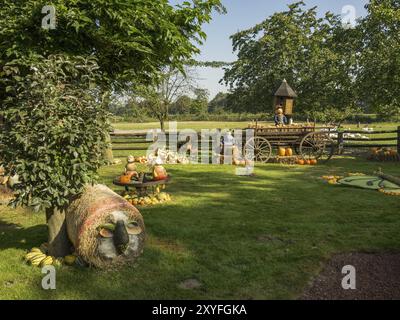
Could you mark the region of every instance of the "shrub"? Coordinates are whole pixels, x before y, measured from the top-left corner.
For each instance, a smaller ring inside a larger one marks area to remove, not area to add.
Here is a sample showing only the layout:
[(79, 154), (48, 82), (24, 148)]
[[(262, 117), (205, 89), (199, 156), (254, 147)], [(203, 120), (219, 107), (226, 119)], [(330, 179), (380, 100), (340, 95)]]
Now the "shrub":
[[(0, 108), (0, 114), (4, 119), (3, 129), (0, 133), (0, 144), (1, 160), (8, 174), (18, 174), (20, 182), (15, 191), (16, 196), (11, 205), (32, 206), (35, 210), (46, 209), (49, 226), (50, 253), (60, 257), (67, 248), (61, 243), (67, 235), (60, 233), (64, 221), (61, 215), (54, 215), (81, 193), (85, 185), (96, 180), (96, 171), (103, 163), (103, 154), (107, 147), (107, 136), (110, 129), (108, 122), (108, 113), (103, 103), (104, 97), (96, 86), (99, 75), (97, 63), (93, 58), (68, 58), (58, 54), (42, 60), (36, 59), (32, 62), (32, 72), (21, 78), (18, 66), (7, 64), (3, 71), (6, 76), (0, 79), (6, 84), (9, 96)], [(56, 244), (52, 252), (52, 235), (61, 242)], [(53, 216), (57, 223), (49, 223)], [(59, 245), (64, 248), (57, 252)]]

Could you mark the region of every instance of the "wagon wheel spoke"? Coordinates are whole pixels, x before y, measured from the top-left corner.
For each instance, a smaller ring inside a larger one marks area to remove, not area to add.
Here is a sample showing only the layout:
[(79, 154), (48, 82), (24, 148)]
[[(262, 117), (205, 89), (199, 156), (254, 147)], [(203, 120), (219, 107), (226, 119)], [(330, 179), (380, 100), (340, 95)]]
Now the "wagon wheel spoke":
[(304, 158), (313, 159), (311, 158), (325, 161), (329, 160), (332, 157), (334, 149), (333, 142), (326, 133), (322, 133), (316, 132), (312, 132), (304, 137), (300, 144), (300, 153)]
[(261, 162), (267, 162), (269, 159), (271, 155), (272, 149), (270, 144), (268, 140), (262, 137), (255, 137), (248, 140), (245, 145), (244, 151), (245, 159), (247, 160)]

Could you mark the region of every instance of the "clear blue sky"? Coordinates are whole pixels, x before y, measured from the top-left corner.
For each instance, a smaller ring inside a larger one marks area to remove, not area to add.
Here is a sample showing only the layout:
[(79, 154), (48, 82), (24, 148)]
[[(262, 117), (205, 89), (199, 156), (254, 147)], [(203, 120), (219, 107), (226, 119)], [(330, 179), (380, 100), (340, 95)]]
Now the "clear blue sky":
[[(251, 27), (262, 21), (275, 12), (287, 10), (287, 4), (298, 2), (294, 0), (221, 0), (229, 12), (225, 15), (214, 14), (212, 22), (204, 27), (204, 29), (208, 36), (207, 40), (201, 48), (202, 53), (196, 60), (209, 61), (235, 61), (235, 56), (232, 50), (232, 45), (230, 36), (240, 30), (246, 29)], [(330, 11), (336, 14), (341, 14), (343, 6), (350, 5), (355, 6), (357, 18), (365, 14), (364, 5), (370, 1), (364, 0), (304, 0), (308, 7), (318, 6), (318, 12), (323, 15), (326, 11)], [(209, 90), (212, 98), (220, 91), (227, 91), (227, 89), (218, 83), (223, 76), (223, 71), (219, 69), (205, 68), (198, 69), (200, 79), (199, 82), (200, 86)], [(170, 2), (179, 2), (178, 0), (174, 0)]]

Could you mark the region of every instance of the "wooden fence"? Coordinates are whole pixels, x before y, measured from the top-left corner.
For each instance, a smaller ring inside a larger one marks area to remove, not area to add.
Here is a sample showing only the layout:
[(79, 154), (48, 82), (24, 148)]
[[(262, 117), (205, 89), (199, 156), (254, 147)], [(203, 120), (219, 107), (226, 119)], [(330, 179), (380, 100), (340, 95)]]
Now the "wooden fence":
[[(114, 133), (114, 132), (110, 134), (112, 143), (112, 150), (114, 151), (118, 150), (127, 151), (143, 151), (147, 150), (149, 145), (155, 140), (155, 135), (152, 136), (150, 141), (145, 139), (148, 138), (147, 133), (141, 132), (128, 132)], [(137, 146), (130, 146), (135, 145)]]
[[(340, 155), (347, 149), (368, 148), (379, 148), (388, 147), (397, 149), (397, 150), (400, 155), (400, 126), (395, 130), (374, 131), (372, 132), (347, 130), (349, 131), (331, 132), (337, 134), (337, 150)], [(145, 132), (123, 132), (111, 133), (113, 150), (132, 151), (146, 151), (151, 144), (156, 141), (158, 132), (154, 131), (150, 135)], [(355, 135), (357, 134), (368, 137), (368, 139), (360, 137), (349, 137), (349, 134)], [(202, 137), (200, 133), (198, 133), (199, 143), (203, 137)], [(170, 135), (166, 134), (167, 144)], [(145, 139), (149, 137), (149, 141)]]
[[(345, 131), (337, 132), (337, 149), (339, 154), (342, 154), (346, 149), (369, 148), (396, 148), (400, 155), (400, 126), (395, 130), (369, 131), (357, 131), (349, 130)], [(349, 135), (357, 135), (357, 134), (363, 137), (349, 137)]]

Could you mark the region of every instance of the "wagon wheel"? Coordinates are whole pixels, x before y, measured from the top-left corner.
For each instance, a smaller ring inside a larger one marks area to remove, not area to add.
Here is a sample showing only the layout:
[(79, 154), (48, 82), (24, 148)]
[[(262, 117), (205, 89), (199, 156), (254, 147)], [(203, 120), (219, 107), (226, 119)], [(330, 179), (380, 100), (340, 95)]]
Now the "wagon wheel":
[(247, 141), (244, 147), (244, 151), (243, 153), (246, 160), (260, 162), (267, 163), (271, 156), (272, 152), (272, 148), (270, 143), (266, 138), (262, 137), (253, 137)]
[(326, 162), (331, 159), (334, 153), (335, 147), (334, 141), (330, 138), (329, 133), (321, 132), (311, 132), (304, 137), (301, 142), (299, 148), (299, 152), (301, 156), (305, 159), (316, 159), (321, 161)]

